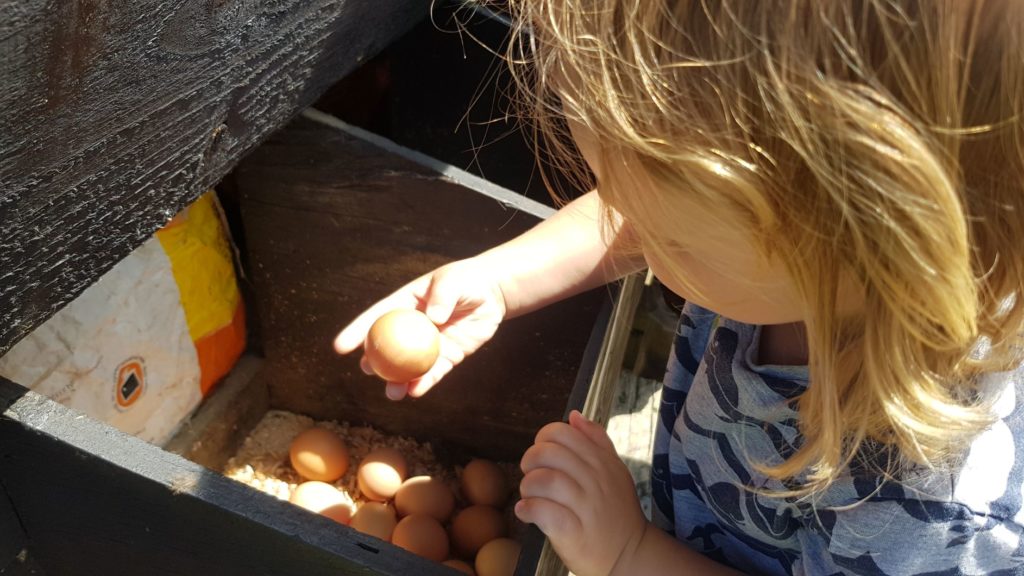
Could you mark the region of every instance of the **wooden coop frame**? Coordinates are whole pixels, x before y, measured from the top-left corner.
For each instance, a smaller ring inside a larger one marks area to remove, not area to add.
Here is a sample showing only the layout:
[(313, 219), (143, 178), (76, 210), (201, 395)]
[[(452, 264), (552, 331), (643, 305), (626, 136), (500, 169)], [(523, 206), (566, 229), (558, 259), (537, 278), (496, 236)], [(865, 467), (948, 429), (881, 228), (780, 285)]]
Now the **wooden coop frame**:
[[(375, 184), (393, 189), (414, 181), (474, 222), (473, 243), (448, 243), (433, 252), (451, 258), (525, 229), (546, 213), (536, 202), (314, 111), (301, 112), (328, 88), (427, 16), (429, 0), (141, 0), (126, 4), (97, 0), (0, 2), (0, 212), (0, 355), (78, 295), (203, 192), (237, 168), (247, 230), (276, 221), (274, 196), (297, 190), (273, 175), (287, 168), (274, 151), (289, 150), (293, 158), (317, 155), (301, 142), (329, 142), (321, 170), (339, 176), (338, 164), (350, 160), (340, 187), (392, 173), (396, 179)], [(271, 271), (253, 281), (265, 287), (257, 303), (267, 324), (267, 361), (246, 357), (166, 449), (146, 444), (0, 377), (0, 574), (304, 574), (451, 575), (455, 572), (346, 528), (346, 538), (338, 538), (338, 525), (208, 471), (270, 402), (324, 418), (353, 403), (380, 419), (392, 418), (396, 431), (421, 435), (445, 420), (403, 420), (408, 410), (365, 392), (317, 398), (331, 382), (295, 369), (296, 340), (273, 330), (295, 320), (271, 315), (280, 292), (300, 288), (314, 295), (325, 288), (289, 268), (279, 252), (256, 237), (253, 252)], [(515, 325), (496, 354), (529, 354), (539, 346), (580, 352), (560, 359), (555, 379), (571, 370), (576, 378), (555, 402), (600, 419), (624, 349), (623, 328), (629, 326), (640, 290), (635, 279), (627, 283), (613, 307), (606, 291), (583, 296), (578, 302)], [(531, 423), (512, 426), (493, 409), (483, 419), (511, 430), (508, 443), (488, 437), (496, 454), (510, 455), (544, 413), (529, 396), (510, 397), (515, 417)], [(535, 528), (525, 541), (517, 576), (565, 572)], [(565, 313), (588, 326), (570, 342), (526, 344), (541, 325), (563, 321)], [(471, 447), (482, 438), (470, 427), (448, 421), (455, 444)], [(376, 199), (347, 206), (351, 235)], [(460, 400), (463, 408), (508, 385), (498, 381)], [(316, 196), (305, 196), (300, 210), (313, 219), (321, 210)], [(377, 290), (399, 276), (372, 281), (365, 291)], [(386, 272), (408, 278), (415, 265)], [(287, 237), (316, 245), (298, 229)], [(432, 267), (441, 261), (423, 258), (416, 265)], [(283, 394), (288, 386), (301, 388), (306, 394)], [(529, 376), (543, 381), (548, 366)], [(311, 322), (321, 332), (331, 324)], [(364, 304), (354, 300), (346, 314)], [(317, 362), (330, 362), (321, 349)]]

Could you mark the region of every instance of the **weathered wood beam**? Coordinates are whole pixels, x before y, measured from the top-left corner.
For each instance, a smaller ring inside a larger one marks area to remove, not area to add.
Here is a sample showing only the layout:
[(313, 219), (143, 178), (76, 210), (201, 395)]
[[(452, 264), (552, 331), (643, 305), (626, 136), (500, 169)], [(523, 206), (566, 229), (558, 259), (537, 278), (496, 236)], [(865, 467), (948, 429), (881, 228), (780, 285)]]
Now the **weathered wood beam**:
[(125, 3), (100, 0), (0, 0), (0, 354), (80, 293), (181, 209), (229, 171), (239, 158), (329, 87), (427, 14), (430, 0), (139, 0)]

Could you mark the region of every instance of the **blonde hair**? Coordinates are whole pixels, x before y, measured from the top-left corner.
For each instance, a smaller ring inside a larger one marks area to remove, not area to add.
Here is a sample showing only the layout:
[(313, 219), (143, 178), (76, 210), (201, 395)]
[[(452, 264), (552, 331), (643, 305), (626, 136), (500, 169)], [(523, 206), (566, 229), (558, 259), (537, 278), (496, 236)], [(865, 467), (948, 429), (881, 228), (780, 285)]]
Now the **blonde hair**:
[[(760, 254), (785, 265), (805, 310), (812, 383), (798, 401), (803, 446), (787, 460), (763, 466), (769, 476), (789, 482), (800, 476), (800, 490), (814, 491), (830, 484), (867, 444), (889, 447), (905, 461), (935, 467), (954, 458), (994, 418), (977, 385), (979, 373), (1016, 367), (1024, 319), (1024, 221), (1021, 111), (1024, 96), (1024, 2), (968, 0), (903, 1), (891, 0), (510, 0), (516, 31), (508, 55), (534, 127), (563, 167), (573, 156), (563, 120), (579, 122), (595, 135), (612, 181), (635, 169), (657, 184), (658, 194), (614, 185), (598, 189), (603, 201), (634, 223), (646, 250), (664, 250), (667, 263), (680, 210), (696, 205), (723, 225), (748, 229)], [(863, 311), (851, 317), (839, 313), (839, 286), (852, 281), (863, 300)]]

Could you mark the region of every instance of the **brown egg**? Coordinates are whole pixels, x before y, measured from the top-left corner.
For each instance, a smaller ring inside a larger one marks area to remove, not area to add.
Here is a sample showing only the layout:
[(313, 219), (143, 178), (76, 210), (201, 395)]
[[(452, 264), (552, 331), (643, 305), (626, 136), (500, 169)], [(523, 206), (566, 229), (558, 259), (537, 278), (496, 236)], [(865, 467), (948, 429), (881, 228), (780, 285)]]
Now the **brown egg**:
[(367, 500), (385, 501), (393, 497), (406, 477), (408, 467), (405, 459), (400, 452), (392, 448), (378, 448), (362, 459), (357, 474), (357, 482), (361, 493)]
[(459, 554), (467, 558), (472, 558), (487, 542), (506, 535), (506, 525), (504, 517), (497, 509), (488, 506), (474, 505), (458, 512), (451, 523), (451, 533), (453, 545)]
[(440, 349), (440, 336), (437, 328), (424, 313), (411, 309), (399, 309), (384, 314), (371, 326), (364, 344), (365, 355), (375, 373), (384, 380), (398, 382), (407, 382), (426, 373), (436, 362)]
[(352, 516), (353, 505), (340, 490), (329, 484), (318, 481), (309, 481), (301, 484), (297, 487), (290, 498), (290, 502), (306, 509), (320, 514), (343, 524), (348, 524)]
[(455, 506), (454, 496), (451, 490), (443, 481), (427, 476), (418, 476), (406, 480), (400, 487), (395, 495), (395, 506), (399, 515), (404, 517), (413, 514), (426, 514), (443, 523), (450, 518)]
[(429, 516), (421, 514), (414, 514), (404, 518), (397, 524), (392, 535), (392, 542), (396, 545), (423, 557), (440, 562), (448, 557), (449, 543), (447, 535), (444, 529), (438, 521)]
[(313, 427), (297, 435), (291, 443), (289, 453), (291, 463), (293, 467), (300, 475), (309, 480), (332, 482), (344, 475), (349, 465), (349, 456), (348, 451), (341, 439), (334, 433), (324, 428)]
[(487, 543), (479, 552), (475, 560), (476, 573), (480, 576), (513, 576), (518, 561), (521, 545), (514, 540), (507, 538), (499, 538)]
[(461, 485), (463, 493), (470, 502), (499, 508), (505, 505), (509, 496), (509, 483), (503, 471), (494, 463), (488, 460), (474, 459), (464, 468), (461, 479)]
[(351, 527), (364, 533), (378, 538), (385, 541), (390, 541), (394, 529), (397, 523), (397, 519), (394, 509), (387, 504), (376, 502), (368, 502), (361, 505), (357, 510), (351, 520)]
[(472, 576), (476, 576), (476, 574), (472, 567), (467, 563), (461, 560), (455, 559), (450, 559), (443, 562), (443, 565), (453, 568), (459, 571)]

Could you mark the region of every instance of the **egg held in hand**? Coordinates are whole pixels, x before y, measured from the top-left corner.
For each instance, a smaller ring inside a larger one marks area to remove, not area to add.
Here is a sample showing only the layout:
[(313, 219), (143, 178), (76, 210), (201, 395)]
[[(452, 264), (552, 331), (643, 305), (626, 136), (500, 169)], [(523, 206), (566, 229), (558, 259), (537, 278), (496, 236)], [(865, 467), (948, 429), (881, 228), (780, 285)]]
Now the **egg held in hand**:
[(344, 475), (349, 465), (349, 453), (341, 438), (332, 431), (319, 427), (313, 427), (302, 432), (294, 438), (290, 446), (289, 455), (292, 466), (300, 475), (307, 479), (325, 482), (332, 482)]
[(348, 524), (352, 516), (353, 510), (353, 503), (346, 498), (344, 494), (332, 485), (318, 481), (309, 481), (299, 485), (292, 494), (289, 501), (308, 510), (315, 512), (343, 524)]
[(424, 313), (410, 309), (399, 309), (384, 314), (371, 326), (364, 344), (364, 353), (373, 371), (382, 379), (392, 382), (407, 382), (423, 375), (433, 366), (438, 357), (440, 349), (440, 335), (438, 329)]

